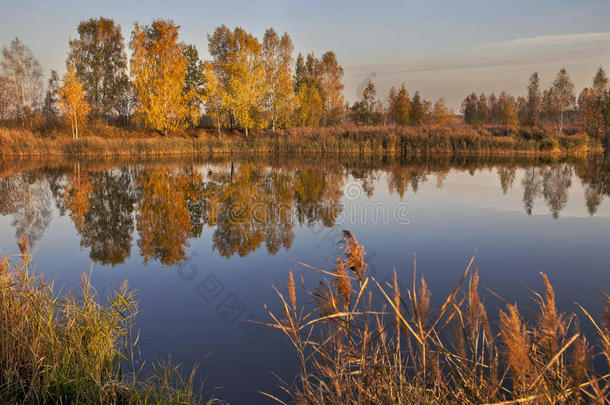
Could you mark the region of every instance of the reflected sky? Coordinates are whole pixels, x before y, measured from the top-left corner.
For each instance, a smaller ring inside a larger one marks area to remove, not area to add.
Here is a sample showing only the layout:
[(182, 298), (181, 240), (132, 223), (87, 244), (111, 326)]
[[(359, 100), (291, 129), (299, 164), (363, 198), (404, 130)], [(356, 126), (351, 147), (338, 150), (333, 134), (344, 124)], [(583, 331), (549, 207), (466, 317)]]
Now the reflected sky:
[[(278, 393), (272, 371), (290, 381), (294, 371), (290, 347), (281, 335), (245, 321), (266, 319), (264, 304), (277, 305), (271, 284), (283, 288), (290, 268), (312, 288), (320, 276), (294, 260), (329, 269), (326, 259), (337, 255), (342, 229), (350, 229), (366, 247), (370, 272), (382, 281), (396, 268), (408, 284), (415, 253), (418, 272), (426, 277), (433, 295), (432, 304), (439, 308), (441, 298), (450, 292), (473, 254), (483, 285), (523, 308), (533, 307), (527, 290), (541, 287), (540, 270), (548, 274), (556, 289), (560, 309), (574, 311), (575, 300), (598, 314), (601, 309), (600, 291), (610, 285), (608, 237), (610, 230), (610, 165), (601, 158), (568, 162), (509, 159), (473, 159), (390, 161), (335, 161), (281, 160), (258, 163), (253, 160), (209, 162), (180, 162), (31, 165), (18, 164), (0, 168), (0, 249), (7, 254), (17, 253), (17, 239), (26, 234), (35, 252), (34, 267), (68, 291), (77, 285), (82, 271), (91, 272), (94, 285), (103, 294), (126, 279), (137, 291), (140, 307), (137, 324), (142, 334), (141, 347), (144, 359), (164, 358), (169, 354), (187, 367), (198, 361), (207, 392), (218, 388), (217, 395), (237, 403), (265, 402), (256, 389)], [(483, 298), (492, 308), (500, 303), (489, 293)]]

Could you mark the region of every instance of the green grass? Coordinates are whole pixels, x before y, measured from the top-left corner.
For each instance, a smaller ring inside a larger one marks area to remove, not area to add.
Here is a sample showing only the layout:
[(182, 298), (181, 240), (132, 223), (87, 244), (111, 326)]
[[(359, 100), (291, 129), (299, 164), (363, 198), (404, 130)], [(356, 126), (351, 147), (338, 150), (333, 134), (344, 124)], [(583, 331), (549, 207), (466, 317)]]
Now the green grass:
[[(10, 262), (5, 256), (0, 259), (0, 403), (33, 404), (196, 404), (204, 403), (194, 389), (195, 370), (185, 379), (178, 366), (172, 365), (171, 361), (154, 363), (147, 379), (142, 377), (145, 365), (136, 361), (137, 337), (133, 335), (133, 324), (138, 308), (134, 293), (125, 283), (117, 290), (112, 291), (102, 305), (87, 276), (83, 275), (78, 293), (61, 295), (55, 291), (53, 283), (46, 282), (42, 276), (35, 276), (30, 269), (31, 256), (27, 252), (27, 239), (20, 243), (22, 254), (11, 258)], [(208, 404), (221, 403), (211, 399)]]

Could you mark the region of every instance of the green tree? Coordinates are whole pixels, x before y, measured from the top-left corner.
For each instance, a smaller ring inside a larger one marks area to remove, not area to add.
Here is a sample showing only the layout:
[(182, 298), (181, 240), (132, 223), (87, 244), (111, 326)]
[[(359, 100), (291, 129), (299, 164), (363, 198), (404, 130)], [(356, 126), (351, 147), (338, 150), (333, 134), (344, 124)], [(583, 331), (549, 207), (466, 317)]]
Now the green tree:
[(43, 105), (42, 112), (47, 122), (51, 122), (55, 121), (58, 115), (57, 103), (58, 101), (59, 77), (56, 70), (52, 70), (48, 83), (45, 97)]
[(184, 80), (183, 95), (190, 105), (188, 109), (198, 115), (199, 114), (205, 90), (204, 64), (199, 58), (198, 51), (194, 45), (183, 45), (183, 54), (187, 60), (187, 64), (186, 75)]
[(525, 117), (525, 121), (526, 125), (534, 126), (538, 124), (540, 117), (541, 104), (542, 104), (538, 73), (534, 72), (531, 76), (529, 80), (529, 84), (527, 88), (527, 96)]
[(355, 102), (351, 109), (352, 120), (358, 125), (364, 124), (365, 125), (376, 125), (380, 123), (381, 117), (379, 103), (375, 98), (376, 92), (374, 84), (369, 80), (362, 93), (362, 97), (360, 101)]
[(106, 118), (119, 114), (120, 102), (128, 88), (127, 63), (124, 41), (120, 26), (115, 24), (113, 20), (101, 17), (97, 19), (92, 18), (79, 24), (78, 28), (79, 38), (70, 41), (70, 51), (67, 62), (74, 66), (77, 75), (85, 90), (85, 98), (91, 106), (93, 113)]
[(602, 127), (605, 122), (605, 118), (606, 106), (608, 102), (609, 81), (604, 70), (600, 67), (593, 79), (593, 84), (591, 88), (591, 92), (593, 115), (592, 119), (594, 128), (594, 136), (599, 139), (601, 126)]

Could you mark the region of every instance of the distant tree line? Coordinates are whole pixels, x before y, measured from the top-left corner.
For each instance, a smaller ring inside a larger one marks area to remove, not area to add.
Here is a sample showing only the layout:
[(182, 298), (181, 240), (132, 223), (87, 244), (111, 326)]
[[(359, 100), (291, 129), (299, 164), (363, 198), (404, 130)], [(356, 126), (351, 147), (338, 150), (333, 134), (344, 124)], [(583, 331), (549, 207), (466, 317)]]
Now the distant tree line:
[[(207, 36), (210, 60), (201, 61), (196, 47), (180, 40), (180, 27), (169, 20), (154, 20), (149, 26), (135, 23), (128, 46), (132, 57), (128, 60), (125, 41), (120, 28), (113, 20), (101, 17), (82, 21), (77, 28), (78, 37), (70, 40), (65, 75), (60, 79), (56, 71), (51, 71), (45, 91), (41, 66), (29, 48), (16, 38), (3, 48), (0, 63), (0, 122), (16, 122), (31, 129), (51, 124), (69, 123), (75, 139), (86, 122), (142, 127), (165, 134), (191, 127), (210, 126), (221, 134), (223, 129), (238, 129), (248, 134), (253, 130), (285, 128), (294, 126), (375, 125), (446, 125), (459, 122), (460, 117), (447, 107), (444, 97), (433, 103), (422, 98), (418, 90), (411, 98), (404, 84), (398, 89), (392, 87), (385, 101), (378, 100), (374, 84), (370, 81), (365, 84), (360, 99), (351, 105), (344, 100), (342, 79), (344, 72), (333, 51), (329, 51), (318, 57), (311, 53), (293, 58), (294, 46), (288, 33), (280, 35), (269, 27), (261, 40), (239, 27), (232, 30), (223, 25)], [(580, 126), (592, 136), (599, 137), (608, 131), (610, 120), (610, 98), (606, 73), (600, 67), (590, 88), (585, 88), (576, 99), (574, 86), (565, 69), (561, 70), (550, 88), (541, 93), (538, 73), (531, 75), (526, 96), (516, 98), (504, 92), (498, 96), (472, 93), (462, 102), (461, 117), (469, 125), (554, 125), (560, 133), (566, 124)]]
[(535, 72), (530, 77), (526, 96), (515, 98), (503, 91), (498, 98), (493, 94), (487, 96), (483, 93), (477, 96), (474, 92), (466, 97), (462, 104), (462, 113), (465, 123), (473, 125), (498, 124), (503, 125), (524, 125), (529, 126), (554, 125), (560, 134), (567, 123), (580, 126), (591, 136), (598, 138), (610, 129), (610, 94), (608, 78), (604, 70), (600, 67), (594, 77), (591, 87), (584, 88), (577, 99), (574, 86), (565, 68), (561, 69), (558, 73), (550, 88), (541, 92), (539, 75)]

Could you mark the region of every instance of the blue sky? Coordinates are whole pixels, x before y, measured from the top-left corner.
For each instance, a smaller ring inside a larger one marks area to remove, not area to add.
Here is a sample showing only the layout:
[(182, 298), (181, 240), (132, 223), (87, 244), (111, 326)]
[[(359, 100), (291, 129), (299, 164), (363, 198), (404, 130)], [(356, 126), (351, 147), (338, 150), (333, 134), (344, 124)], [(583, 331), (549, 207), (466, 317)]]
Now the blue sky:
[(196, 45), (203, 58), (207, 56), (207, 36), (217, 25), (240, 26), (260, 37), (267, 27), (272, 26), (279, 32), (287, 31), (293, 39), (297, 52), (314, 52), (318, 55), (329, 49), (335, 51), (345, 70), (345, 97), (353, 102), (363, 82), (371, 77), (378, 89), (378, 96), (384, 99), (390, 86), (405, 83), (411, 95), (419, 88), (424, 97), (433, 100), (445, 95), (450, 106), (457, 108), (468, 92), (498, 92), (505, 90), (515, 95), (523, 94), (529, 75), (534, 71), (541, 73), (543, 86), (547, 86), (561, 67), (566, 67), (578, 88), (588, 85), (599, 65), (610, 71), (610, 1), (600, 0), (563, 1), (430, 0), (418, 2), (410, 0), (353, 1), (196, 1), (192, 0), (152, 1), (115, 0), (93, 1), (74, 0), (54, 1), (2, 0), (0, 20), (0, 43), (5, 44), (17, 35), (32, 49), (46, 69), (65, 70), (64, 62), (68, 49), (68, 39), (75, 36), (78, 23), (85, 18), (102, 16), (112, 18), (120, 24), (127, 41), (134, 22), (147, 23), (156, 18), (170, 18), (181, 25), (182, 40)]

